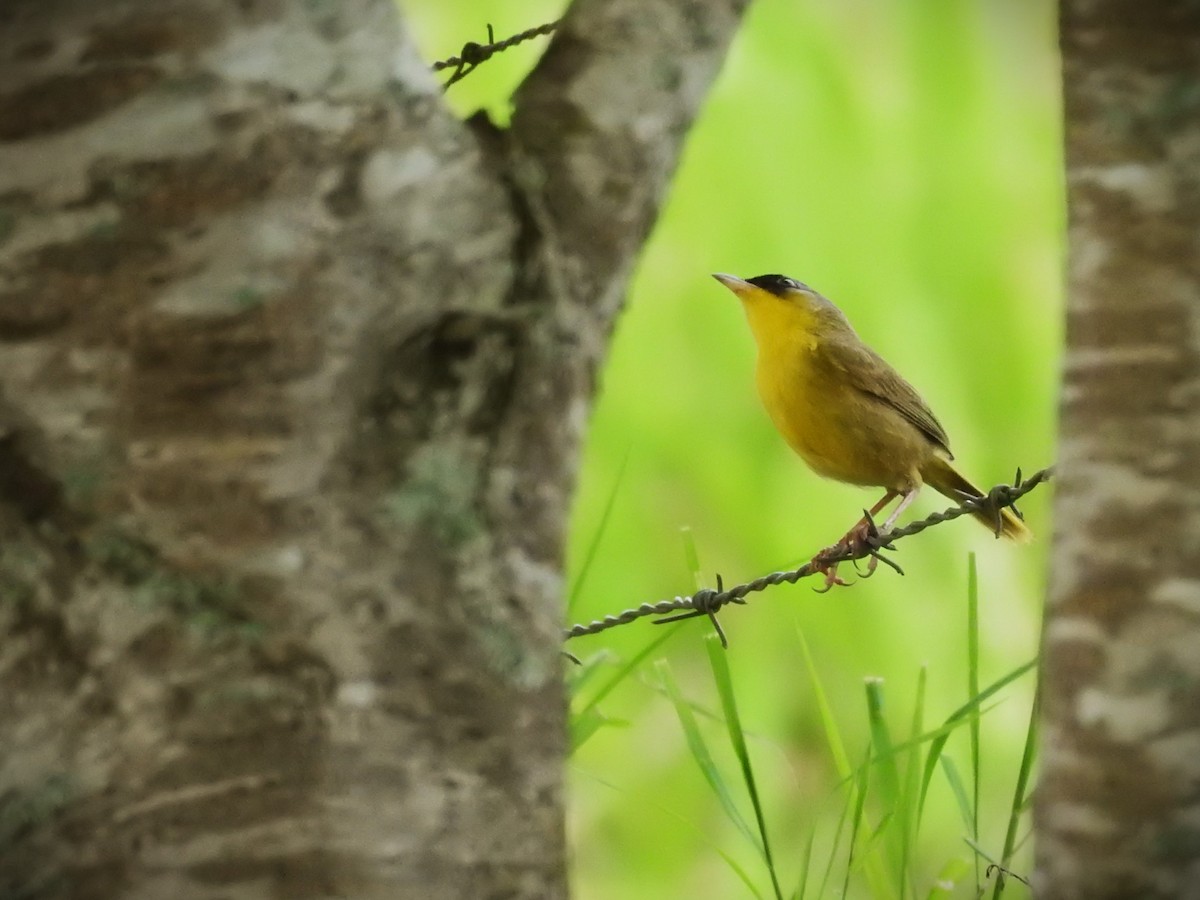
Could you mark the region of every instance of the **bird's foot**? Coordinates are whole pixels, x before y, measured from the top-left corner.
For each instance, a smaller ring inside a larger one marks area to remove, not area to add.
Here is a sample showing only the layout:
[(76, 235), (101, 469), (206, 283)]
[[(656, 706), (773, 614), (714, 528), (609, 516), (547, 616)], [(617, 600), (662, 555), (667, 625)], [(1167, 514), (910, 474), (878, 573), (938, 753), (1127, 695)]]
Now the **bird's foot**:
[(858, 549), (865, 537), (862, 528), (864, 523), (860, 522), (836, 543), (820, 551), (811, 561), (814, 571), (824, 574), (824, 587), (815, 589), (820, 593), (825, 593), (835, 586), (848, 586), (852, 583), (845, 580), (837, 574), (838, 565)]
[[(836, 543), (819, 552), (810, 562), (814, 571), (825, 575), (824, 587), (815, 589), (823, 594), (835, 586), (847, 586), (851, 584), (837, 575), (837, 566), (848, 558), (852, 559), (859, 576), (864, 579), (872, 576), (881, 560), (903, 575), (902, 570), (892, 561), (879, 555), (880, 548), (891, 548), (887, 539), (887, 528), (880, 530), (869, 511), (864, 511), (864, 517)], [(867, 560), (865, 573), (858, 569), (857, 560), (865, 556)]]
[(840, 555), (839, 546), (835, 544), (815, 555), (810, 564), (814, 572), (825, 575), (824, 586), (813, 590), (818, 593), (825, 593), (835, 586), (849, 586), (849, 583), (837, 575), (838, 561), (829, 562), (826, 557), (833, 555)]

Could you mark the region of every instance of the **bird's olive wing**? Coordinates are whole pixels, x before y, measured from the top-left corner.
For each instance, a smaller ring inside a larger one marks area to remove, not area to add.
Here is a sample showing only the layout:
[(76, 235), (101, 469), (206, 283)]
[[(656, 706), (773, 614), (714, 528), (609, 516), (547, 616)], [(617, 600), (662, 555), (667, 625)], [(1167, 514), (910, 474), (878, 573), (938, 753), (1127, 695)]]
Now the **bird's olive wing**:
[(891, 407), (913, 424), (933, 442), (950, 454), (948, 438), (940, 423), (916, 390), (881, 357), (855, 337), (854, 341), (828, 339), (819, 343), (816, 352), (822, 363), (836, 376), (855, 389)]

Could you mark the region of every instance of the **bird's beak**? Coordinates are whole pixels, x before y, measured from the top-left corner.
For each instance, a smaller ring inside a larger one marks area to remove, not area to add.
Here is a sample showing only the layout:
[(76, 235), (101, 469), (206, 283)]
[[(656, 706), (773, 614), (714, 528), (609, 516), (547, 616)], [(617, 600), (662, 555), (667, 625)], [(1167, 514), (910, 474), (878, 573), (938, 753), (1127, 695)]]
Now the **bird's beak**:
[(753, 290), (753, 286), (744, 280), (732, 275), (721, 273), (714, 273), (713, 277), (736, 295), (743, 296)]

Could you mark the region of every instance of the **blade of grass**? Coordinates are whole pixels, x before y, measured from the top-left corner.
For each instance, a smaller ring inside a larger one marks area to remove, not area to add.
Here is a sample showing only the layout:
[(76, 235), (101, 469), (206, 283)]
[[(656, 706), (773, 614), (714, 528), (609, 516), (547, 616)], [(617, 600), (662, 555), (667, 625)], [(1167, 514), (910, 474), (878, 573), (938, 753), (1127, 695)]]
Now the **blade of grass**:
[(1025, 812), (1032, 808), (1035, 798), (1036, 790), (1031, 790), (1024, 799), (1021, 804), (1021, 811)]
[(695, 541), (694, 532), (690, 526), (683, 526), (680, 530), (687, 568), (695, 589), (702, 587), (701, 582), (702, 578), (698, 551)]
[(905, 765), (905, 775), (900, 805), (902, 815), (900, 888), (902, 898), (909, 889), (915, 897), (915, 885), (911, 885), (911, 872), (910, 859), (917, 836), (916, 827), (921, 813), (917, 806), (922, 757), (921, 744), (915, 740), (921, 733), (923, 727), (924, 709), (927, 680), (927, 665), (923, 664), (919, 671), (916, 696), (909, 741), (911, 745)]
[[(700, 703), (689, 699), (687, 703), (700, 722), (707, 721), (724, 725), (723, 714)], [(775, 744), (764, 737), (749, 730), (743, 731), (749, 741), (754, 740), (779, 751), (786, 761), (788, 755)], [(648, 683), (647, 687), (653, 692), (669, 700), (669, 695), (665, 687)]]
[[(1010, 812), (1001, 862), (1001, 868), (1007, 872), (1013, 855), (1023, 802), (1032, 770), (1036, 752), (1040, 699), (1040, 693), (1035, 693), (1022, 757), (1019, 769)], [(992, 900), (997, 900), (1003, 895), (1004, 879), (1002, 872), (997, 878)]]
[[(1036, 667), (1038, 660), (1036, 658), (1011, 671), (990, 685), (957, 709), (946, 720), (946, 725), (959, 723), (978, 709), (983, 702), (1015, 680)], [(926, 760), (922, 781), (920, 807), (923, 808), (929, 785), (940, 754), (948, 738), (948, 734), (937, 738), (932, 743)]]
[(853, 782), (846, 787), (846, 795), (834, 834), (834, 837), (820, 885), (817, 894), (818, 899), (828, 897), (826, 890), (839, 849), (842, 833), (849, 818), (851, 810), (855, 803), (857, 795)]
[[(922, 744), (931, 743), (940, 738), (947, 737), (960, 728), (965, 726), (969, 717), (965, 716), (958, 719), (946, 722), (931, 730), (897, 744), (893, 744), (888, 753), (873, 754), (870, 761), (873, 766), (889, 758), (897, 758)], [(1001, 704), (997, 703), (988, 705), (970, 714), (984, 716)]]
[(860, 766), (859, 774), (855, 781), (855, 791), (857, 796), (851, 821), (851, 830), (848, 855), (841, 893), (842, 898), (848, 895), (849, 880), (854, 866), (857, 837), (864, 817), (865, 803), (868, 787), (869, 772), (870, 748), (868, 748), (868, 759)]
[[(693, 823), (675, 810), (649, 799), (649, 805), (670, 816), (694, 832), (705, 844), (722, 858), (755, 898), (762, 900), (763, 896), (746, 871), (736, 860), (712, 840), (707, 832)], [(630, 796), (630, 791), (596, 775), (573, 766), (575, 771), (612, 790)], [(636, 803), (646, 803), (648, 798), (640, 791), (636, 797)]]
[(571, 619), (571, 614), (596, 556), (601, 540), (607, 529), (618, 493), (624, 478), (632, 450), (631, 446), (625, 451), (607, 498), (598, 524), (585, 552), (584, 557), (574, 581), (567, 595), (567, 617)]
[[(893, 743), (884, 713), (884, 679), (877, 677), (867, 677), (864, 682), (867, 702), (868, 721), (871, 743), (867, 765), (871, 766), (874, 759), (880, 759), (873, 764), (876, 772), (877, 795), (882, 802), (883, 821), (893, 821), (896, 816), (900, 794), (899, 775)], [(894, 877), (900, 872), (899, 843), (889, 839), (885, 844)]]
[(884, 705), (884, 679), (877, 677), (869, 677), (864, 680), (867, 703), (868, 721), (872, 742), (873, 755), (868, 759), (868, 765), (873, 762), (879, 774), (879, 781), (882, 797), (889, 811), (894, 810), (899, 796), (899, 775), (889, 729), (883, 713)]
[(605, 716), (597, 710), (592, 709), (579, 716), (572, 716), (569, 724), (571, 745), (571, 753), (581, 746), (602, 727), (628, 727), (631, 723), (625, 719), (614, 718)]
[(668, 665), (665, 660), (660, 660), (654, 665), (666, 688), (684, 732), (689, 751), (731, 822), (750, 842), (761, 855), (764, 851), (755, 834), (739, 810), (730, 790), (711, 755), (692, 710), (680, 691)]
[(1014, 846), (1014, 854), (1020, 851), (1033, 835), (1033, 829), (1031, 826), (1023, 836), (1018, 839)]
[[(963, 840), (967, 845), (971, 847), (977, 856), (987, 861), (990, 865), (999, 867), (1000, 863), (982, 846), (968, 837), (964, 836)], [(980, 888), (977, 895), (982, 896), (984, 891)]]
[[(1028, 882), (1023, 876), (1004, 867), (982, 846), (972, 841), (964, 835), (963, 840), (979, 857), (987, 862), (988, 866), (984, 874), (985, 880), (990, 878), (995, 874), (997, 881), (996, 886), (1003, 890), (1003, 881), (1010, 877), (1015, 878), (1028, 886)], [(986, 887), (979, 885), (976, 892), (976, 897), (983, 897)]]
[[(850, 763), (843, 740), (825, 690), (817, 671), (810, 649), (800, 626), (797, 622), (795, 627), (818, 709), (819, 714), (834, 765), (840, 779), (851, 783), (849, 790), (846, 809), (856, 804), (856, 789), (857, 775)], [(886, 874), (875, 856), (868, 858), (866, 872), (872, 896), (881, 897), (886, 895)], [(826, 882), (831, 873), (842, 826), (839, 822), (839, 827), (827, 868), (818, 896), (825, 897)]]
[(880, 841), (883, 836), (888, 833), (888, 829), (891, 824), (896, 818), (891, 812), (887, 812), (881, 818), (869, 835), (860, 852), (860, 857), (867, 851), (874, 848)]
[[(949, 756), (942, 756), (940, 760), (943, 771), (957, 804), (964, 828), (969, 835), (974, 820), (971, 802), (957, 767)], [(976, 875), (978, 884), (978, 871)]]
[[(967, 697), (976, 697), (979, 693), (979, 638), (977, 557), (972, 551), (968, 556), (967, 608), (967, 636), (968, 676)], [(969, 732), (972, 790), (971, 818), (968, 828), (973, 840), (979, 841), (979, 805), (981, 774), (980, 769), (980, 717), (974, 715), (969, 722)], [(976, 883), (980, 884), (978, 856), (975, 860)]]
[[(605, 698), (640, 666), (643, 661), (681, 630), (676, 628), (663, 628), (655, 638), (647, 643), (640, 651), (619, 667), (612, 677), (592, 696), (584, 706), (572, 714), (572, 721), (588, 717)], [(574, 753), (596, 732), (594, 728), (591, 732), (582, 733), (577, 741), (573, 733), (570, 753)]]
[(848, 779), (853, 772), (844, 744), (825, 691), (817, 672), (808, 644), (801, 629), (797, 625), (796, 629), (807, 671), (812, 685), (820, 719), (836, 770), (840, 779)]
[(640, 666), (642, 662), (670, 639), (675, 634), (681, 629), (665, 628), (655, 638), (650, 641), (627, 661), (619, 666), (612, 678), (607, 681), (588, 701), (581, 711), (582, 712), (595, 707)]
[(572, 699), (580, 695), (583, 689), (603, 668), (607, 664), (614, 662), (615, 658), (611, 651), (603, 649), (580, 661), (580, 665), (572, 666), (567, 669), (567, 679), (569, 692)]
[(715, 635), (710, 635), (705, 642), (711, 668), (720, 699), (730, 743), (739, 762), (743, 778), (755, 816), (764, 859), (776, 897), (781, 900), (783, 896), (769, 840), (764, 811), (755, 780), (752, 763), (740, 721), (727, 654)]
[(801, 858), (801, 866), (798, 884), (791, 894), (792, 900), (804, 900), (807, 885), (810, 871), (816, 831), (815, 827), (810, 827)]
[[(1024, 883), (1028, 889), (1029, 883), (1027, 879), (1005, 867), (987, 852), (983, 847), (964, 836), (963, 840), (974, 850), (977, 856), (987, 861), (989, 865), (984, 874), (985, 880), (991, 878), (994, 873), (996, 878), (995, 888), (1002, 893), (1005, 886), (1004, 881), (1010, 877)], [(985, 892), (985, 886), (979, 885), (975, 896), (982, 897)]]

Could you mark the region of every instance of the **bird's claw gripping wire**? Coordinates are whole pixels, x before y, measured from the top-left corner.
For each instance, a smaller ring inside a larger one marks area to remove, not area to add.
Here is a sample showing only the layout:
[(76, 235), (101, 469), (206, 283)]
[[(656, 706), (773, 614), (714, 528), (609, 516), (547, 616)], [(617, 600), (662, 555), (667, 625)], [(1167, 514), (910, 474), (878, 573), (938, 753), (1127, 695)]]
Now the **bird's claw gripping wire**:
[[(835, 586), (850, 586), (848, 582), (837, 575), (837, 566), (849, 558), (861, 580), (872, 577), (880, 560), (903, 576), (903, 569), (896, 563), (881, 554), (881, 550), (895, 550), (887, 532), (881, 531), (870, 511), (864, 509), (862, 519), (841, 540), (817, 554), (812, 561), (813, 570), (825, 574), (824, 587), (813, 588), (818, 593), (825, 593)], [(858, 567), (858, 561), (864, 558), (868, 559), (865, 573)]]
[(878, 528), (870, 511), (864, 509), (864, 517), (867, 527), (865, 536), (861, 543), (863, 548), (867, 550), (869, 560), (867, 574), (861, 577), (870, 577), (875, 571), (879, 562), (883, 562), (901, 576), (905, 574), (901, 566), (893, 560), (882, 555), (880, 551), (885, 550), (895, 552), (896, 548), (892, 542), (890, 530), (882, 531)]
[[(867, 557), (855, 556), (851, 560), (860, 579), (866, 579), (873, 575), (881, 561), (902, 575), (903, 571), (898, 564), (882, 555), (879, 551), (885, 549), (894, 551), (895, 549), (887, 533), (879, 529), (870, 510), (863, 510), (863, 520), (857, 528), (849, 545), (850, 549), (856, 553), (866, 552)], [(860, 569), (858, 563), (863, 557), (868, 560), (865, 574)]]
[(848, 535), (841, 540), (817, 553), (812, 559), (810, 563), (813, 573), (824, 574), (824, 585), (820, 587), (813, 587), (814, 592), (822, 594), (827, 593), (833, 586), (848, 586), (852, 582), (847, 582), (837, 574), (838, 565), (845, 557), (848, 547)]
[(691, 596), (691, 607), (689, 611), (654, 620), (653, 624), (661, 625), (705, 615), (709, 618), (719, 638), (724, 649), (728, 649), (728, 639), (716, 615), (717, 611), (727, 603), (746, 604), (745, 597), (725, 596), (722, 576), (718, 573), (716, 577), (717, 586), (715, 590), (711, 588), (701, 588)]
[(813, 557), (811, 564), (813, 571), (825, 576), (823, 587), (813, 587), (814, 592), (822, 594), (827, 593), (833, 586), (850, 586), (853, 582), (847, 581), (837, 574), (839, 564), (849, 558), (854, 546), (848, 535), (835, 544), (826, 548)]

